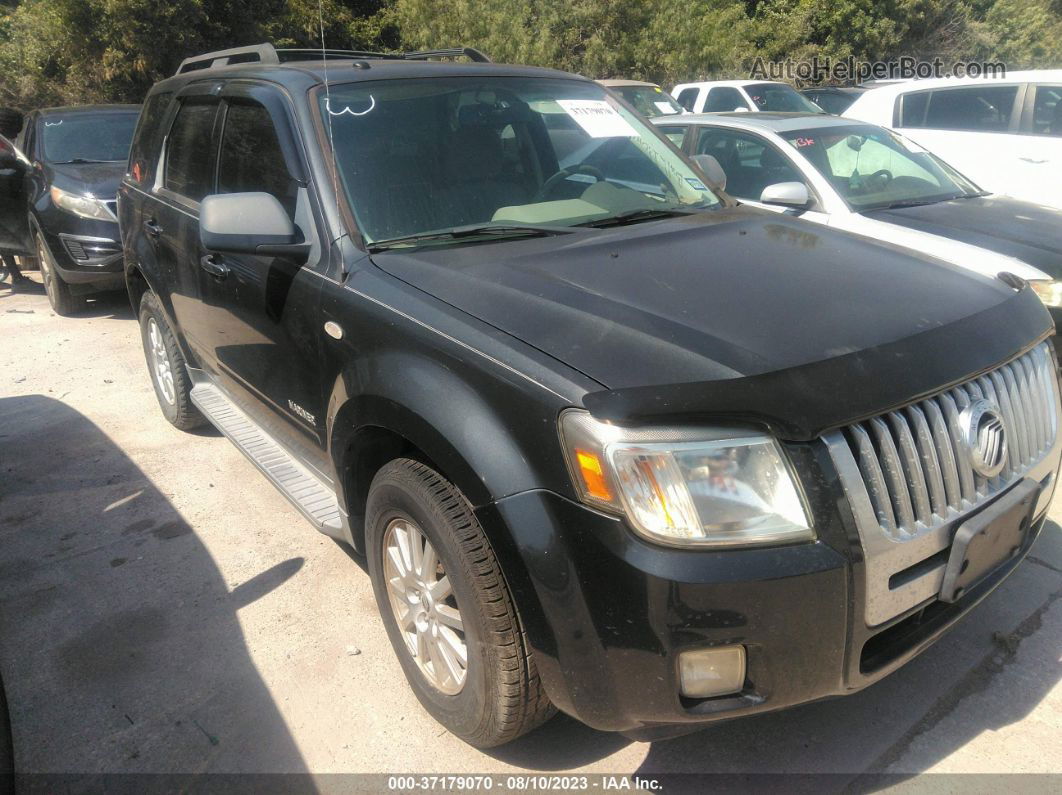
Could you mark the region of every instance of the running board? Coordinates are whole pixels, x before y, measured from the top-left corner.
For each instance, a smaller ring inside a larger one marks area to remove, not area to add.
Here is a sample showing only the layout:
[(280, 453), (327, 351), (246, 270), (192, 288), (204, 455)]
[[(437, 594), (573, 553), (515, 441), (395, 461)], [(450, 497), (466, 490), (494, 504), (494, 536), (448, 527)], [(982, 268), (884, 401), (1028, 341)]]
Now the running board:
[(241, 410), (216, 385), (200, 382), (194, 386), (190, 393), (192, 401), (210, 422), (240, 449), (290, 502), (320, 531), (330, 536), (339, 537), (343, 535), (341, 515), (336, 494)]

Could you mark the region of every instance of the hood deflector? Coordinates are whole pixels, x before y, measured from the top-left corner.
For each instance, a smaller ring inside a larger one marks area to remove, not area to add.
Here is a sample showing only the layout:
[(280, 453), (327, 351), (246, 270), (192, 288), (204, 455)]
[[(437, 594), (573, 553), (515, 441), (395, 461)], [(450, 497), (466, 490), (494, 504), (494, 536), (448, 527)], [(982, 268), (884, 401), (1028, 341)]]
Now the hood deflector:
[(828, 359), (747, 377), (692, 383), (628, 388), (590, 393), (583, 398), (584, 406), (597, 418), (618, 423), (696, 421), (751, 423), (766, 425), (783, 440), (810, 441), (825, 432), (902, 406), (984, 373), (1031, 348), (1055, 331), (1052, 320), (1033, 291), (1027, 286), (1007, 300), (955, 322), (893, 342)]

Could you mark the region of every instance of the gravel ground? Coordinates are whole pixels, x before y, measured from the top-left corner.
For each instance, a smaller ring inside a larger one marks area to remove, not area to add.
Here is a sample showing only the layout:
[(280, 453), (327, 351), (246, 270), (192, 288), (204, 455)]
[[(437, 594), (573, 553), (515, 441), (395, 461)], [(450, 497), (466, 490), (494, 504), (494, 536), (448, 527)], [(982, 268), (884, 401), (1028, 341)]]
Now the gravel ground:
[[(999, 590), (933, 648), (887, 679), (854, 696), (725, 724), (674, 740), (649, 744), (591, 730), (563, 716), (508, 747), (481, 753), (449, 735), (419, 708), (388, 645), (363, 568), (343, 547), (316, 533), (228, 442), (214, 432), (181, 433), (163, 421), (148, 380), (137, 327), (123, 296), (101, 298), (79, 318), (58, 318), (38, 288), (13, 294), (2, 284), (0, 294), (0, 665), (10, 707), (16, 770), (20, 773), (213, 772), (416, 773), (595, 772), (652, 775), (666, 772), (837, 773), (841, 782), (858, 773), (1062, 773), (1062, 602), (1062, 531), (1051, 521), (1030, 557)], [(957, 789), (955, 778), (933, 776), (941, 789)]]

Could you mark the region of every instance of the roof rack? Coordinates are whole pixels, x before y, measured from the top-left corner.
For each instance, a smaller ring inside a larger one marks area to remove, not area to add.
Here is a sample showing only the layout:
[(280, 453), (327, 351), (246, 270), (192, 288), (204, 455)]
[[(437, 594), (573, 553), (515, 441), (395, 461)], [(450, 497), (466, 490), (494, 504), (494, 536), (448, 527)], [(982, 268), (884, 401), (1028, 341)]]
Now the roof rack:
[(352, 59), (427, 60), (431, 58), (466, 57), (476, 62), (491, 63), (490, 58), (476, 48), (462, 47), (401, 53), (387, 53), (333, 49), (276, 49), (270, 42), (212, 52), (183, 59), (175, 74), (181, 74), (223, 66), (244, 63), (278, 64), (284, 62), (331, 59)]
[(402, 57), (409, 60), (426, 60), (430, 58), (441, 57), (467, 57), (475, 62), (492, 63), (491, 59), (480, 50), (470, 47), (451, 48), (419, 51), (403, 53)]

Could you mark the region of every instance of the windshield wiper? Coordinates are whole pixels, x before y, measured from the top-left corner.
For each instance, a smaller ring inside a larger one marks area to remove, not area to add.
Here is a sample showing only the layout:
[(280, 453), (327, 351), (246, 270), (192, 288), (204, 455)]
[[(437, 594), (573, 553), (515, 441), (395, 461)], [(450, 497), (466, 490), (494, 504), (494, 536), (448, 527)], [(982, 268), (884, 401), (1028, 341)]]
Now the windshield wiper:
[(400, 247), (411, 246), (426, 242), (458, 240), (476, 237), (540, 237), (571, 233), (569, 228), (506, 224), (481, 224), (458, 227), (441, 231), (413, 235), (375, 242), (369, 245), (368, 250), (372, 253)]
[(694, 214), (709, 208), (707, 206), (693, 208), (645, 208), (626, 211), (600, 219), (577, 224), (577, 226), (600, 228), (621, 225), (660, 218)]
[(54, 164), (92, 164), (112, 162), (123, 162), (120, 161), (92, 159), (77, 157), (68, 160), (60, 161), (54, 161)]

